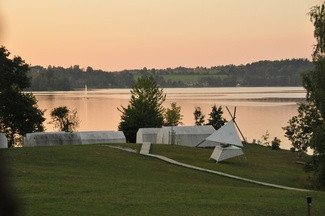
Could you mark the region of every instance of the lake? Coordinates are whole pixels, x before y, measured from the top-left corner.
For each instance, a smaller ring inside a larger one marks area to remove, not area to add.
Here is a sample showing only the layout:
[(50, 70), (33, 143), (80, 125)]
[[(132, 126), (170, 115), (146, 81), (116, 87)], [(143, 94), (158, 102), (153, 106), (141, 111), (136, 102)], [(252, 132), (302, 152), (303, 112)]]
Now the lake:
[[(164, 106), (169, 107), (171, 102), (176, 102), (181, 108), (181, 113), (183, 117), (182, 123), (187, 126), (194, 125), (194, 116), (193, 114), (195, 107), (199, 106), (207, 118), (213, 105), (222, 106), (224, 111), (224, 117), (230, 121), (230, 116), (225, 107), (226, 105), (232, 112), (236, 105), (237, 109), (236, 120), (245, 137), (250, 142), (254, 139), (258, 140), (268, 130), (270, 134), (270, 141), (275, 137), (282, 139), (281, 148), (290, 149), (290, 143), (284, 136), (284, 132), (281, 127), (286, 126), (289, 119), (293, 116), (297, 114), (297, 103), (304, 100), (306, 93), (302, 87), (237, 87), (235, 88), (165, 88), (164, 91), (167, 96)], [(49, 92), (33, 92), (37, 99), (39, 108), (48, 110), (45, 112), (46, 122), (46, 131), (56, 131), (50, 123), (49, 125), (50, 117), (49, 113), (52, 109), (59, 106), (66, 106), (70, 109), (76, 109), (80, 120), (80, 126), (78, 131), (116, 130), (120, 119), (120, 113), (117, 108), (123, 106), (127, 106), (130, 95), (130, 89), (102, 89), (88, 90), (86, 94), (85, 91), (73, 91), (63, 92), (59, 91)]]

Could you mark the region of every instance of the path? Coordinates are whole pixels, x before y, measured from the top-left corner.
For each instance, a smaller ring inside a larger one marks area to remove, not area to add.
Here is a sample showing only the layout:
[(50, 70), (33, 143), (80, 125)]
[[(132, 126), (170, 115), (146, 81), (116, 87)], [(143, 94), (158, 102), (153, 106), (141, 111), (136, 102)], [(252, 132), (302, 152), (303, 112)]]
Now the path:
[[(225, 173), (207, 169), (187, 164), (179, 162), (164, 156), (158, 155), (150, 154), (150, 148), (151, 144), (149, 143), (143, 143), (141, 147), (140, 154), (141, 154), (145, 156), (156, 158), (172, 164), (192, 169), (205, 172), (214, 174), (230, 178), (247, 182), (265, 186), (281, 189), (296, 191), (308, 192), (311, 190), (296, 188), (290, 187), (274, 184), (258, 181), (233, 175)], [(119, 148), (123, 150), (125, 149), (121, 148)]]

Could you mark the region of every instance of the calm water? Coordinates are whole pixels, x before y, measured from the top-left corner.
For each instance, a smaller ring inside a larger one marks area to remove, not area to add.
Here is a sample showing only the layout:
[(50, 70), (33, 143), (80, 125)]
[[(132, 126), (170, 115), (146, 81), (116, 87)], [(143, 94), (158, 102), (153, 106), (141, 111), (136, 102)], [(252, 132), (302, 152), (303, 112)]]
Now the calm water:
[[(194, 125), (194, 118), (193, 114), (195, 106), (200, 106), (204, 114), (208, 116), (214, 104), (223, 106), (225, 119), (231, 119), (225, 108), (226, 105), (232, 110), (237, 105), (237, 122), (245, 137), (250, 141), (254, 139), (260, 139), (267, 129), (270, 133), (271, 140), (276, 136), (282, 140), (281, 148), (290, 148), (290, 144), (284, 136), (284, 133), (281, 127), (285, 126), (287, 122), (292, 116), (296, 115), (297, 101), (302, 101), (306, 94), (303, 88), (297, 87), (241, 87), (239, 88), (168, 88), (163, 91), (167, 94), (167, 99), (165, 103), (165, 107), (169, 107), (171, 102), (175, 102), (182, 107), (183, 125)], [(52, 109), (58, 106), (67, 106), (71, 109), (76, 109), (81, 122), (78, 131), (109, 130), (116, 130), (120, 119), (120, 112), (116, 109), (122, 105), (127, 106), (130, 95), (130, 89), (114, 89), (88, 90), (87, 94), (83, 91), (57, 92), (33, 92), (38, 100), (39, 108), (48, 110), (45, 112), (47, 132), (56, 130), (48, 123), (50, 119), (49, 114)]]

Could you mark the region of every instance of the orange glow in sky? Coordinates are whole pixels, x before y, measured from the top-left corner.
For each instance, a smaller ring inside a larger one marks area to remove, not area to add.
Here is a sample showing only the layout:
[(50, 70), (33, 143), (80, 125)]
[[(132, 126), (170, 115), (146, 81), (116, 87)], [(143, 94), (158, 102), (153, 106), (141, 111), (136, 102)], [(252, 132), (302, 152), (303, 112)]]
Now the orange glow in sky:
[(189, 67), (203, 66), (208, 67), (229, 64), (244, 64), (260, 60), (274, 60), (292, 58), (310, 58), (314, 42), (313, 35), (313, 27), (307, 14), (311, 6), (320, 2), (315, 0), (173, 0), (57, 0), (53, 1), (35, 0), (22, 1), (18, 0), (3, 0), (0, 4), (0, 16), (2, 29), (1, 42), (12, 54), (21, 56), (29, 64), (46, 66), (51, 65), (67, 67), (74, 65), (79, 65), (84, 68), (88, 66), (98, 69), (113, 71), (126, 69), (155, 68), (162, 68), (182, 66)]

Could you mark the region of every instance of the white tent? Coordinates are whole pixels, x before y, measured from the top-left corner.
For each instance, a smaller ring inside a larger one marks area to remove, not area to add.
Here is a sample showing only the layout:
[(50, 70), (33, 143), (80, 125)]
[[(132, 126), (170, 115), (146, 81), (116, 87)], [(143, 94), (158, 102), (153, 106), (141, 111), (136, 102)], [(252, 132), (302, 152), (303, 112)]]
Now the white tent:
[(91, 131), (87, 132), (74, 132), (77, 133), (79, 135), (81, 142), (81, 144), (88, 144), (115, 143), (126, 143), (126, 139), (123, 132), (121, 131)]
[(162, 128), (139, 128), (139, 129), (136, 136), (136, 143), (150, 142), (152, 144), (156, 144), (157, 139), (157, 135), (159, 131)]
[(184, 126), (162, 127), (159, 131), (157, 135), (157, 142), (155, 143), (164, 144), (172, 144), (179, 145), (190, 146), (194, 147), (204, 140), (206, 138), (215, 132), (215, 130), (212, 125), (207, 125), (205, 126)]
[(227, 123), (212, 134), (205, 139), (204, 141), (197, 145), (197, 147), (212, 147), (217, 146), (221, 144), (229, 145), (233, 145), (243, 147), (243, 146), (238, 134), (233, 120), (232, 120), (228, 122)]
[(218, 162), (231, 158), (237, 156), (242, 155), (244, 154), (241, 148), (237, 147), (233, 145), (225, 146), (223, 146), (219, 145), (221, 146), (216, 146), (211, 156), (210, 155), (210, 159), (213, 159), (217, 161)]
[(0, 148), (8, 148), (8, 143), (5, 133), (0, 133)]
[(84, 144), (119, 143), (126, 143), (125, 137), (122, 131), (91, 131), (89, 132), (72, 132), (74, 133), (66, 132), (48, 132), (28, 133), (24, 139), (24, 146), (28, 147), (33, 146), (44, 146), (67, 145), (79, 145)]

